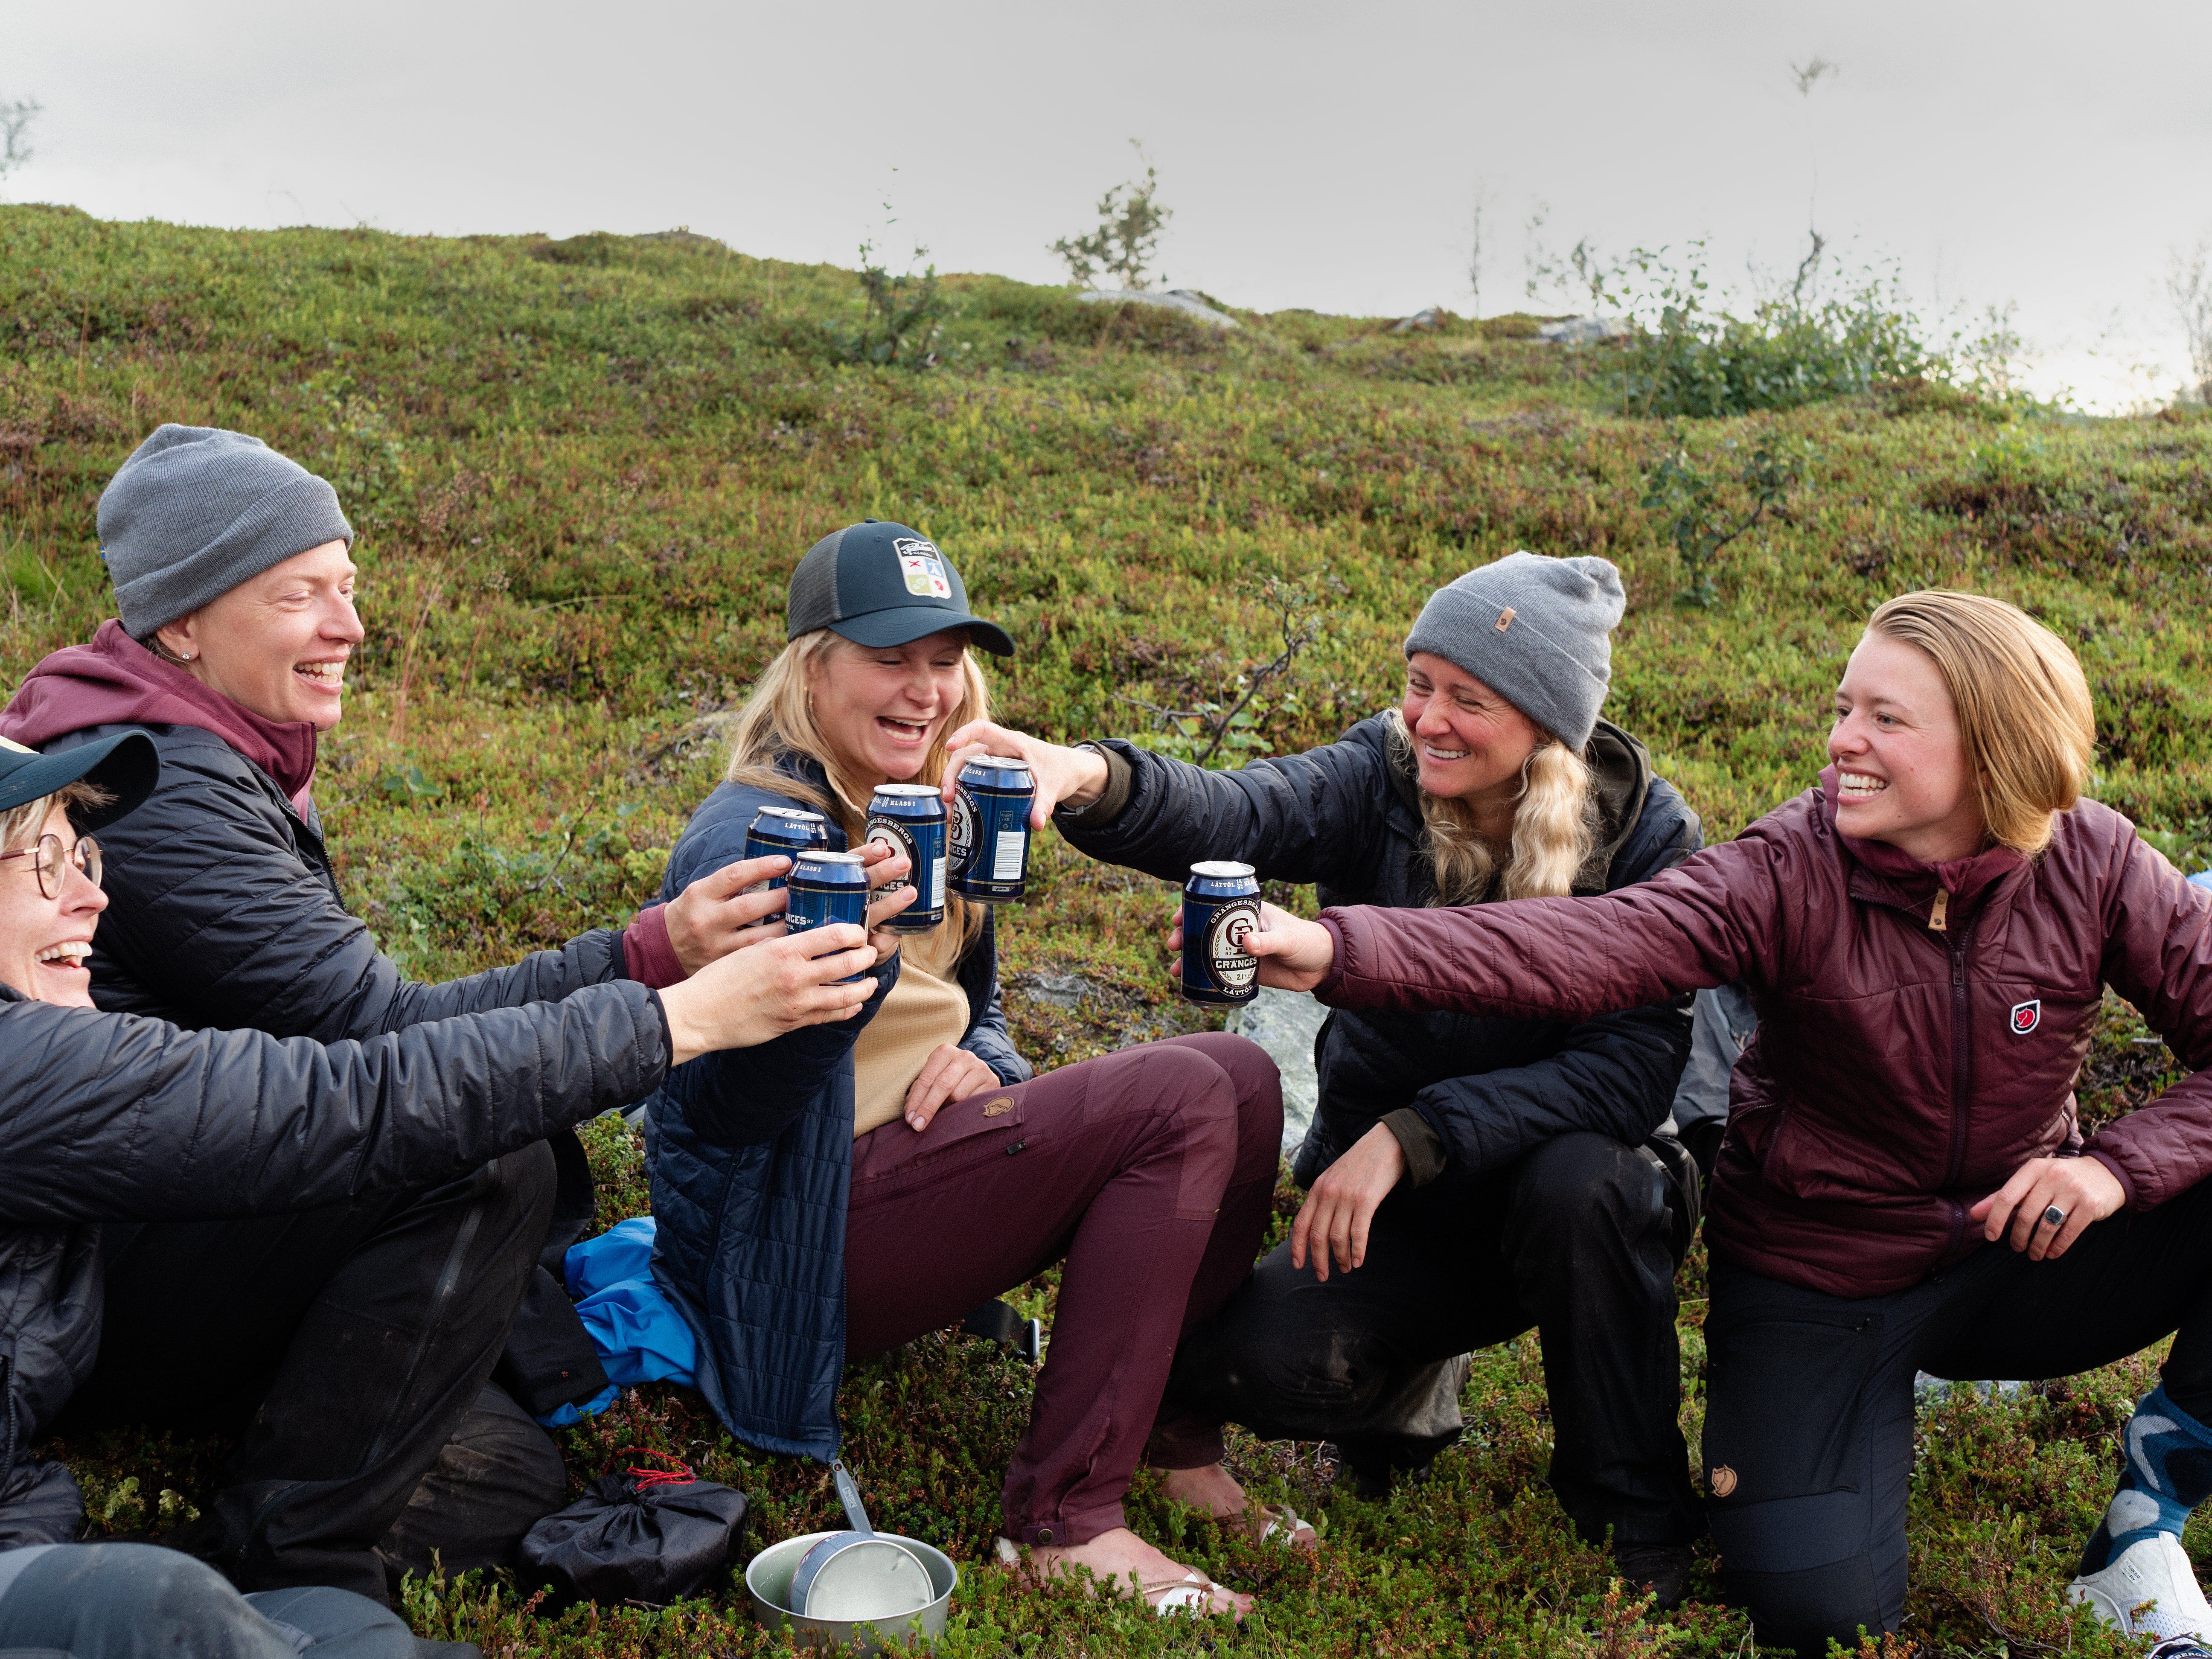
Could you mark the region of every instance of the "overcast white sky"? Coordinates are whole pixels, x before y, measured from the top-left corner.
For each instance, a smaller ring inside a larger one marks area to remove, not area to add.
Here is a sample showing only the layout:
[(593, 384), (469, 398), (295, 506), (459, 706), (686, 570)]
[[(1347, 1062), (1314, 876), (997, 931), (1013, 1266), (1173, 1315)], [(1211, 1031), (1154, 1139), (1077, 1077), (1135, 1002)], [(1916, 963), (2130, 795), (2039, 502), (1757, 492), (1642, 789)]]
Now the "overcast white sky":
[[(4, 186), (11, 199), (70, 202), (101, 216), (247, 226), (359, 223), (407, 232), (650, 230), (684, 223), (751, 253), (851, 264), (885, 197), (940, 267), (1057, 280), (1045, 243), (1088, 226), (1096, 197), (1133, 170), (1127, 138), (1144, 138), (1176, 216), (1162, 249), (1167, 276), (1243, 305), (1395, 314), (1439, 303), (1468, 311), (1468, 217), (1479, 184), (1491, 197), (1484, 310), (1520, 306), (1528, 212), (1549, 204), (1546, 240), (1560, 248), (1587, 234), (1608, 252), (1710, 235), (1719, 275), (1795, 264), (1809, 217), (1838, 245), (1895, 257), (1926, 307), (2014, 303), (2043, 378), (2103, 407), (2180, 379), (2182, 337), (2161, 291), (2171, 250), (2212, 232), (2212, 4), (2204, 0), (2080, 0), (1476, 3), (884, 4), (536, 3), (395, 0), (360, 7), (0, 0), (0, 96), (39, 99), (35, 158)], [(1801, 96), (1790, 71), (1818, 54), (1840, 67)]]

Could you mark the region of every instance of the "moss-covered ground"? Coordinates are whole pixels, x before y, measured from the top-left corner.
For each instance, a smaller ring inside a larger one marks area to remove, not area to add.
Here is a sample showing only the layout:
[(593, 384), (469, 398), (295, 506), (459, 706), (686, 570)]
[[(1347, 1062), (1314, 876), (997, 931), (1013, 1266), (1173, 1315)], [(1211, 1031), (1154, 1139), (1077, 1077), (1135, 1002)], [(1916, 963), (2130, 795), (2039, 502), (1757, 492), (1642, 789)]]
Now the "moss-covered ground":
[[(63, 208), (0, 207), (0, 689), (109, 614), (94, 507), (112, 470), (160, 420), (242, 427), (331, 476), (361, 529), (367, 641), (317, 783), (352, 903), (414, 974), (463, 974), (624, 915), (656, 890), (668, 846), (717, 773), (719, 720), (781, 644), (784, 580), (812, 539), (861, 515), (906, 520), (939, 539), (1024, 653), (989, 672), (1003, 717), (1053, 737), (1147, 731), (1146, 703), (1218, 701), (1280, 644), (1255, 585), (1272, 574), (1316, 592), (1325, 632), (1249, 730), (1260, 751), (1318, 743), (1392, 697), (1406, 622), (1437, 582), (1512, 548), (1605, 554), (1629, 581), (1608, 714), (1641, 736), (1720, 837), (1808, 783), (1839, 662), (1874, 603), (1915, 586), (1972, 586), (2018, 600), (2075, 642), (2099, 695), (2101, 795), (2196, 868), (2212, 830), (2206, 613), (2212, 601), (2212, 425), (2177, 417), (2089, 423), (1912, 384), (1796, 412), (1665, 428), (1609, 413), (1606, 353), (1539, 344), (1526, 318), (1392, 333), (1388, 320), (1241, 313), (1234, 333), (983, 276), (947, 278), (939, 332), (889, 367), (848, 361), (861, 291), (851, 272), (754, 259), (698, 237), (415, 240), (364, 231), (237, 233), (100, 222)], [(1010, 1583), (987, 1565), (999, 1471), (1023, 1419), (1032, 1373), (987, 1342), (939, 1334), (848, 1377), (844, 1411), (880, 1518), (974, 1563), (945, 1652), (1000, 1655), (1145, 1652), (1741, 1654), (1750, 1636), (1705, 1566), (1691, 1607), (1659, 1618), (1609, 1585), (1605, 1553), (1572, 1540), (1543, 1483), (1549, 1431), (1534, 1338), (1481, 1355), (1467, 1399), (1471, 1431), (1427, 1483), (1373, 1503), (1336, 1492), (1315, 1446), (1235, 1445), (1247, 1484), (1318, 1519), (1328, 1547), (1310, 1559), (1253, 1550), (1171, 1509), (1140, 1479), (1134, 1524), (1261, 1597), (1243, 1629), (1196, 1628)], [(2156, 1358), (1996, 1399), (1958, 1392), (1924, 1408), (1913, 1501), (1911, 1644), (1929, 1653), (2099, 1653), (2108, 1645), (2058, 1595), (2106, 1493), (2117, 1430)], [(1158, 884), (1087, 865), (1050, 843), (1035, 892), (1001, 933), (1017, 1036), (1042, 1065), (1198, 1023), (1159, 973)], [(416, 1585), (417, 1625), (508, 1655), (721, 1655), (763, 1649), (731, 1587), (674, 1609), (584, 1609), (544, 1621), (511, 1583)], [(1716, 607), (1689, 610), (1644, 473), (1672, 441), (1717, 477), (1768, 432), (1815, 447), (1808, 477), (1780, 513), (1723, 554)], [(664, 1446), (755, 1496), (755, 1542), (823, 1522), (833, 1507), (818, 1468), (744, 1452), (680, 1389), (653, 1388), (566, 1437), (580, 1483), (628, 1444)], [(156, 1528), (202, 1492), (218, 1446), (171, 1437), (124, 1436), (70, 1448), (102, 1528)], [(2083, 1091), (2093, 1115), (2148, 1099), (2172, 1062), (2116, 1004)], [(611, 1124), (594, 1132), (611, 1218), (643, 1206), (635, 1147)], [(1682, 1275), (1686, 1427), (1697, 1440), (1702, 1279), (1697, 1255)]]

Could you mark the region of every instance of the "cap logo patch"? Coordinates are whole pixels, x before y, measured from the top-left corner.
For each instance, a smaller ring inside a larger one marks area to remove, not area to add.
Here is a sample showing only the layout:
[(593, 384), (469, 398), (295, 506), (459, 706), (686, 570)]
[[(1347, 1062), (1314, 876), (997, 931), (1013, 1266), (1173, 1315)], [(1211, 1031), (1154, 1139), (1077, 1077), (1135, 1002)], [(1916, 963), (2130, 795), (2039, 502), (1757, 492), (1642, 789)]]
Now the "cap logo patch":
[(1510, 606), (1502, 610), (1494, 626), (1495, 631), (1504, 633), (1509, 629), (1516, 614), (1516, 610)]
[(950, 583), (939, 551), (927, 540), (910, 538), (896, 538), (892, 544), (900, 562), (907, 591), (916, 596), (949, 599), (952, 596)]
[(2014, 1035), (2027, 1035), (2034, 1031), (2039, 1024), (2041, 1006), (2039, 999), (2028, 1000), (2014, 1006), (2009, 1012), (2009, 1026)]

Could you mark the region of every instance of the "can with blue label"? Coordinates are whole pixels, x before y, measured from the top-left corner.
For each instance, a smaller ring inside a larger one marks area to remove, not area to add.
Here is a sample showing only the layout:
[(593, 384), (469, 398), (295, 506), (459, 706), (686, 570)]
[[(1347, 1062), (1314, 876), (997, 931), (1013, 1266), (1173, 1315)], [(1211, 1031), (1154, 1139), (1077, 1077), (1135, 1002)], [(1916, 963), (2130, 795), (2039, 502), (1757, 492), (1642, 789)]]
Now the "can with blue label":
[(1244, 949), (1244, 936), (1260, 927), (1260, 889), (1253, 866), (1239, 862), (1208, 861), (1194, 864), (1185, 887), (1182, 916), (1182, 969), (1183, 994), (1188, 1000), (1206, 1005), (1237, 1005), (1249, 1002), (1256, 996), (1258, 961)]
[(908, 783), (889, 783), (877, 787), (871, 800), (866, 824), (866, 839), (884, 845), (908, 860), (910, 877), (884, 884), (879, 896), (890, 896), (911, 884), (921, 889), (912, 904), (884, 923), (889, 930), (900, 933), (922, 933), (936, 928), (945, 919), (947, 872), (947, 812), (937, 787)]
[[(865, 928), (870, 895), (866, 871), (859, 854), (815, 849), (799, 854), (788, 880), (789, 897), (785, 920), (787, 930), (793, 934), (825, 925), (848, 923)], [(845, 983), (860, 976), (850, 975)]]
[[(761, 808), (748, 828), (745, 848), (747, 860), (778, 854), (797, 860), (806, 851), (828, 848), (829, 830), (822, 814), (797, 808), (771, 805)], [(748, 891), (774, 890), (787, 886), (787, 874), (748, 888)]]
[(951, 890), (969, 898), (995, 902), (1023, 898), (1030, 839), (1029, 817), (1036, 791), (1028, 763), (1019, 758), (989, 757), (969, 761), (960, 772), (950, 830)]

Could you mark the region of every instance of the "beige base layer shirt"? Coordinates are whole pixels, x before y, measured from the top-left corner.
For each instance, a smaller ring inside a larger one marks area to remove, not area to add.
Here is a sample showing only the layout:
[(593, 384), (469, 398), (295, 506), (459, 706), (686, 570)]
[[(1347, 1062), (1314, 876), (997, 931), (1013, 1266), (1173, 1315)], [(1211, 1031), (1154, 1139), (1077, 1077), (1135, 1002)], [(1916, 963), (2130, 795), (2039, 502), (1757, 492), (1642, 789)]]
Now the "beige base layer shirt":
[(900, 1118), (907, 1093), (933, 1052), (942, 1044), (957, 1044), (966, 1033), (970, 1012), (968, 997), (957, 981), (960, 930), (950, 920), (927, 933), (904, 937), (900, 975), (883, 1006), (855, 1043), (855, 1138)]

